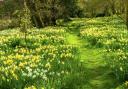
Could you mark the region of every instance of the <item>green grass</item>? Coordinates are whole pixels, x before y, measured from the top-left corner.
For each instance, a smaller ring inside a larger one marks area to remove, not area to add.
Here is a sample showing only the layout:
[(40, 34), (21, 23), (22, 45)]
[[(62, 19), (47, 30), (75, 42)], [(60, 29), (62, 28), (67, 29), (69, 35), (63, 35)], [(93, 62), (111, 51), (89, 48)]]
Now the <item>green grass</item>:
[[(104, 55), (103, 50), (105, 49), (101, 48), (89, 47), (85, 46), (89, 43), (87, 41), (79, 37), (78, 30), (79, 30), (81, 29), (76, 29), (74, 32), (72, 29), (72, 31), (68, 33), (67, 42), (68, 40), (69, 44), (74, 44), (78, 46), (80, 51), (80, 59), (78, 60), (81, 60), (86, 68), (87, 80), (88, 82), (81, 87), (81, 89), (115, 89), (119, 84), (118, 80), (115, 77), (110, 69), (106, 66), (103, 56)], [(79, 28), (81, 28), (80, 26)]]
[[(86, 71), (87, 82), (81, 86), (82, 87), (77, 89), (118, 89), (116, 88), (121, 85), (122, 82), (116, 77), (114, 72), (109, 67), (107, 63), (106, 65), (106, 59), (105, 61), (104, 55), (107, 53), (104, 53), (104, 49), (106, 49), (104, 45), (102, 46), (91, 45), (89, 41), (86, 37), (88, 37), (85, 35), (82, 39), (80, 32), (83, 31), (84, 31), (97, 28), (99, 31), (100, 29), (106, 31), (104, 30), (109, 30), (108, 34), (111, 36), (114, 36), (118, 38), (120, 37), (120, 33), (121, 34), (125, 37), (125, 36), (127, 37), (126, 27), (122, 20), (118, 18), (115, 16), (111, 17), (96, 18), (88, 19), (85, 18), (81, 19), (71, 19), (73, 20), (69, 22), (64, 25), (67, 29), (68, 33), (67, 40), (69, 43), (70, 44), (74, 44), (78, 46), (80, 51), (80, 56), (79, 60), (81, 60), (81, 61), (85, 67)], [(116, 33), (112, 32), (112, 30), (115, 30)], [(119, 89), (128, 89), (126, 88), (118, 88)], [(93, 35), (91, 36), (95, 38), (95, 35)], [(96, 33), (94, 32), (92, 31), (92, 33)], [(115, 42), (114, 45), (116, 45)], [(111, 39), (106, 39), (109, 40)], [(100, 34), (99, 36), (101, 36)]]

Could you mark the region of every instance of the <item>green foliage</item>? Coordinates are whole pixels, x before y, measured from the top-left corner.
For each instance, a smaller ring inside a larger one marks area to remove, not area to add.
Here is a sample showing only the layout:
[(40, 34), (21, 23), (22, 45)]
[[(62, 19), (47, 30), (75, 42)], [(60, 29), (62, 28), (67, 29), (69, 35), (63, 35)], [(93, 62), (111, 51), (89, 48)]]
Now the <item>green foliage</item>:
[(29, 29), (31, 25), (31, 16), (30, 11), (26, 4), (26, 2), (24, 2), (24, 6), (21, 16), (20, 20), (21, 18), (20, 24), (20, 28), (21, 32), (26, 33), (27, 31), (27, 29)]

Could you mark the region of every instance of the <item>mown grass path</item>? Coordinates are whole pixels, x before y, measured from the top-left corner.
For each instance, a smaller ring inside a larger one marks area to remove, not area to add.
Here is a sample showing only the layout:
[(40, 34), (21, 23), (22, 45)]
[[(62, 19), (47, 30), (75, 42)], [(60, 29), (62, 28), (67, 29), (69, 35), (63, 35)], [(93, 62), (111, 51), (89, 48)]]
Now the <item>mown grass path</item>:
[(86, 69), (87, 78), (84, 79), (87, 79), (88, 82), (84, 85), (83, 84), (82, 89), (115, 89), (116, 86), (118, 86), (118, 83), (116, 79), (109, 69), (106, 66), (105, 61), (104, 63), (103, 53), (103, 49), (99, 48), (90, 48), (86, 46), (87, 42), (79, 37), (76, 33), (68, 33), (67, 40), (69, 43), (70, 44), (74, 44), (78, 46), (80, 50), (80, 60), (82, 60), (84, 62)]

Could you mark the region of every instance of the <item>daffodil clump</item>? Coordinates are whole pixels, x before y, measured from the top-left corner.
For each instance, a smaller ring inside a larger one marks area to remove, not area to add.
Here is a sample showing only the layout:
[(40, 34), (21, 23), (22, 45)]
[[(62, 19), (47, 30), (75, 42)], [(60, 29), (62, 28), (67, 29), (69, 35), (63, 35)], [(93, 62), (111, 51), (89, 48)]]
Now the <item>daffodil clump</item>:
[(128, 50), (127, 52), (128, 45), (128, 41), (126, 37), (122, 38), (118, 37), (118, 39), (114, 39), (110, 41), (108, 41), (108, 43), (106, 45), (106, 53), (105, 55), (106, 61), (108, 65), (113, 71), (113, 72), (116, 76), (118, 79), (123, 81), (128, 79), (127, 75), (128, 77)]
[(107, 45), (115, 40), (115, 41), (117, 40), (121, 41), (118, 39), (124, 39), (124, 36), (128, 35), (125, 33), (127, 33), (126, 30), (123, 30), (126, 28), (124, 24), (122, 24), (122, 22), (116, 18), (105, 17), (103, 18), (99, 18), (88, 20), (86, 22), (84, 28), (81, 28), (80, 32), (80, 36), (84, 39), (86, 39), (88, 41), (89, 45), (98, 47), (102, 47), (107, 46)]
[[(118, 30), (114, 28), (113, 30), (112, 27), (110, 27), (104, 26), (106, 27), (97, 28), (99, 27), (86, 28), (85, 30), (81, 30), (80, 33), (80, 34), (82, 38), (87, 40), (89, 42), (89, 46), (90, 45), (98, 47), (102, 47), (110, 45), (112, 42), (119, 41), (123, 41), (124, 43), (124, 38), (126, 43), (127, 40), (123, 37), (127, 34), (126, 33), (125, 31), (116, 31)], [(111, 46), (113, 46), (112, 44)], [(116, 47), (116, 44), (115, 45)]]
[(124, 50), (119, 49), (115, 51), (109, 49), (109, 52), (107, 49), (107, 54), (105, 54), (105, 57), (107, 58), (105, 58), (108, 65), (113, 71), (113, 72), (119, 80), (123, 80), (123, 81), (127, 79), (128, 77), (127, 78), (128, 74), (128, 52), (122, 51)]
[(39, 29), (35, 29), (28, 30), (27, 37), (27, 44), (25, 43), (22, 35), (18, 30), (18, 29), (3, 31), (0, 34), (1, 38), (0, 39), (0, 88), (3, 89), (23, 89), (21, 88), (30, 89), (61, 89), (62, 85), (64, 86), (65, 84), (66, 76), (68, 76), (72, 74), (77, 70), (76, 68), (77, 62), (75, 54), (78, 52), (77, 47), (72, 45), (66, 45), (65, 42), (65, 29), (53, 28), (47, 27), (49, 28)]
[(81, 30), (80, 34), (82, 38), (86, 39), (89, 43), (89, 45), (96, 46), (103, 46), (104, 43), (103, 43), (107, 36), (109, 32), (109, 30), (107, 30), (104, 28), (100, 28), (100, 29), (96, 27), (92, 28), (88, 28), (84, 30)]

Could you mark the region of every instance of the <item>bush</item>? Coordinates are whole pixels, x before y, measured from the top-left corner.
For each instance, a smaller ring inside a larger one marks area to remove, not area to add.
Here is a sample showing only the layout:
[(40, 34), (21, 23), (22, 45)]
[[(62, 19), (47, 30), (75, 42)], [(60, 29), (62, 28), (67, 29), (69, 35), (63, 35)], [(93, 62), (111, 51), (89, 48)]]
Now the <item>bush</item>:
[(10, 19), (6, 20), (7, 19), (4, 19), (0, 20), (0, 30), (8, 29), (9, 25), (10, 25), (11, 21)]
[(8, 28), (15, 28), (20, 26), (20, 22), (18, 18), (16, 19), (12, 19), (10, 24), (9, 24)]

